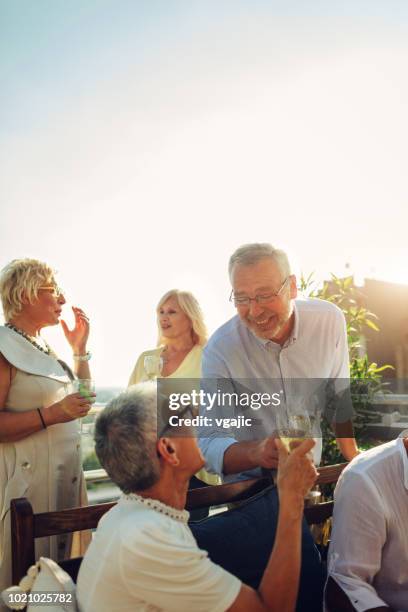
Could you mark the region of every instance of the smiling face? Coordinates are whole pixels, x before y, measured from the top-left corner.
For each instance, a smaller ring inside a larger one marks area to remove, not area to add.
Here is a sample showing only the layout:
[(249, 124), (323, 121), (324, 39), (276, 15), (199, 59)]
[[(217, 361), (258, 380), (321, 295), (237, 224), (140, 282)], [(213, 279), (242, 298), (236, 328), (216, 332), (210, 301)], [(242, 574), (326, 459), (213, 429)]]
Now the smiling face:
[(175, 339), (187, 333), (192, 333), (192, 324), (190, 318), (184, 313), (180, 307), (176, 297), (172, 296), (158, 309), (158, 321), (162, 337), (165, 339)]
[(63, 293), (58, 293), (54, 279), (49, 279), (51, 280), (44, 285), (45, 288), (38, 289), (38, 296), (33, 303), (29, 303), (27, 299), (23, 306), (22, 313), (26, 316), (40, 328), (59, 324), (59, 319), (61, 315), (62, 307), (65, 303), (65, 299)]
[[(292, 274), (277, 297), (271, 297), (269, 302), (258, 304), (254, 299), (247, 305), (237, 305), (237, 312), (243, 323), (259, 338), (266, 339), (282, 344), (288, 339), (293, 327), (293, 309), (292, 300), (297, 296), (296, 279)], [(235, 265), (232, 271), (231, 278), (233, 290), (235, 298), (244, 297), (254, 298), (258, 296), (266, 296), (278, 293), (285, 281), (276, 263), (273, 259), (266, 257), (251, 265)]]

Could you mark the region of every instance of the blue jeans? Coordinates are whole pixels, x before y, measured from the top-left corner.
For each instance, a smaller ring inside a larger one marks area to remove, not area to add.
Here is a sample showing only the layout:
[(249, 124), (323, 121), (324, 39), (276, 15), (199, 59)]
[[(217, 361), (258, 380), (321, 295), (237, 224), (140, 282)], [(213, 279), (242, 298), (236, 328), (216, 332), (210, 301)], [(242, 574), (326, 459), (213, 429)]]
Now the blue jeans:
[[(243, 582), (257, 589), (260, 583), (274, 543), (279, 507), (278, 495), (276, 487), (270, 487), (238, 507), (220, 514), (189, 524), (200, 548), (207, 551), (211, 560), (239, 578)], [(322, 608), (325, 573), (319, 553), (316, 547), (305, 519), (303, 519), (302, 530), (302, 559), (300, 583), (296, 611), (301, 612), (321, 612)], [(291, 547), (289, 541), (286, 546)]]

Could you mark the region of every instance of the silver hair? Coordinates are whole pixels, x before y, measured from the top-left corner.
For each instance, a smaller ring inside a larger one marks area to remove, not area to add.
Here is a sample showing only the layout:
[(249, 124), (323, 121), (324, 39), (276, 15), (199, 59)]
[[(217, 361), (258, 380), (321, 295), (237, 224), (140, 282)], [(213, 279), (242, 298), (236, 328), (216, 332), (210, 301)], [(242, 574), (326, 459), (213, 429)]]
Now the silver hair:
[(132, 387), (114, 399), (110, 401), (98, 418), (95, 425), (95, 450), (100, 462), (112, 480), (124, 493), (128, 493), (149, 488), (159, 480), (160, 474), (160, 465), (157, 453), (157, 397), (156, 386), (151, 383), (141, 383)]
[(231, 255), (228, 268), (230, 279), (231, 279), (233, 269), (235, 265), (241, 265), (246, 266), (255, 264), (262, 259), (267, 258), (271, 258), (277, 265), (281, 273), (283, 279), (291, 275), (291, 269), (287, 255), (283, 250), (275, 248), (274, 246), (268, 243), (249, 243), (241, 246)]

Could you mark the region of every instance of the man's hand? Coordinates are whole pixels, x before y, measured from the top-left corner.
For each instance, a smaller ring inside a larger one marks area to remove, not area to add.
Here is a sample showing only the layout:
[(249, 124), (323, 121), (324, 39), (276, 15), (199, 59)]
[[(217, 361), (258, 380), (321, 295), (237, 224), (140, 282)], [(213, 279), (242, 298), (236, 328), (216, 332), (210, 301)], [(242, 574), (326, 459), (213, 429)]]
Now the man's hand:
[(253, 450), (253, 457), (255, 465), (258, 466), (269, 469), (277, 468), (279, 459), (279, 455), (276, 443), (276, 438), (270, 437), (265, 439), (258, 442)]
[(279, 455), (279, 461), (277, 479), (278, 490), (281, 504), (286, 501), (293, 504), (297, 501), (302, 501), (302, 508), (304, 498), (316, 481), (318, 474), (312, 460), (312, 456), (309, 452), (315, 444), (314, 439), (307, 439), (302, 442), (292, 449), (290, 454), (286, 449), (280, 439), (275, 440)]
[(277, 449), (275, 437), (270, 437), (257, 441), (247, 441), (237, 442), (228, 447), (224, 454), (223, 470), (224, 474), (233, 474), (261, 467), (268, 469), (276, 469), (279, 461), (279, 454)]

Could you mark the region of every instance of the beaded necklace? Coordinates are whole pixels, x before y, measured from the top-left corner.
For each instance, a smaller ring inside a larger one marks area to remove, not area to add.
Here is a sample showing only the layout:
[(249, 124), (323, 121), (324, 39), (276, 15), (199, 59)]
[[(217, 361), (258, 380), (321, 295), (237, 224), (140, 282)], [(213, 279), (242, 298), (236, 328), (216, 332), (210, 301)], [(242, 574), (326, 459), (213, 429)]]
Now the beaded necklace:
[(178, 510), (167, 505), (157, 500), (149, 498), (145, 498), (135, 493), (130, 493), (128, 494), (122, 494), (122, 499), (128, 500), (135, 501), (153, 510), (180, 522), (187, 524), (189, 516), (189, 512), (185, 510)]
[(24, 338), (34, 346), (34, 347), (43, 352), (47, 355), (49, 355), (53, 352), (48, 344), (44, 339), (45, 348), (38, 344), (35, 339), (22, 330), (10, 323), (6, 323), (5, 326), (12, 330)]

